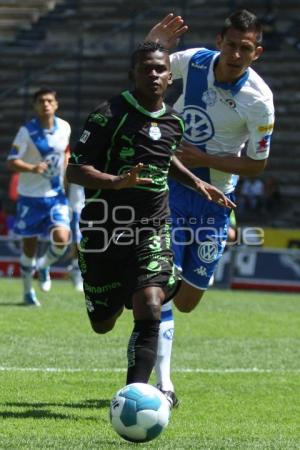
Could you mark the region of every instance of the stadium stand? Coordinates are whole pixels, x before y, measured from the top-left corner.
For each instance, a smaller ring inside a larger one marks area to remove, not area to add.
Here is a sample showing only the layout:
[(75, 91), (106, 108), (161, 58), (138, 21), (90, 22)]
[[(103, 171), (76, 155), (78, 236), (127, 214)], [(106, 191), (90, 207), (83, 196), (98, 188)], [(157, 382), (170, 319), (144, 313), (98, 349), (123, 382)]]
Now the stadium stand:
[(171, 2), (160, 0), (100, 0), (72, 0), (48, 1), (28, 0), (25, 7), (23, 1), (11, 0), (1, 6), (0, 43), (4, 63), (0, 75), (2, 90), (0, 97), (0, 161), (1, 180), (0, 185), (0, 199), (7, 198), (9, 176), (5, 164), (5, 158), (14, 135), (18, 127), (31, 113), (31, 94), (37, 87), (48, 85), (57, 90), (60, 100), (60, 114), (73, 125), (73, 141), (77, 139), (82, 123), (88, 111), (101, 101), (128, 86), (127, 73), (129, 55), (133, 46), (143, 38), (146, 31), (159, 19), (171, 10), (182, 15), (190, 25), (190, 30), (179, 43), (182, 48), (204, 45), (214, 48), (214, 38), (224, 19), (233, 8), (245, 7), (266, 18), (266, 33), (275, 32), (277, 37), (268, 41), (267, 49), (261, 60), (257, 62), (256, 69), (270, 85), (274, 93), (277, 117), (271, 155), (266, 173), (271, 174), (278, 183), (283, 200), (275, 214), (262, 220), (272, 225), (300, 226), (300, 183), (299, 174), (300, 152), (300, 131), (296, 124), (296, 118), (300, 111), (298, 77), (300, 66), (296, 20), (300, 15), (300, 2), (296, 0), (276, 0), (272, 2), (259, 0), (175, 0)]
[(28, 0), (25, 2), (14, 0), (6, 0), (4, 4), (0, 4), (0, 42), (12, 42), (15, 38), (17, 32), (31, 28), (32, 24), (38, 21), (39, 18), (46, 14), (62, 1), (48, 0)]

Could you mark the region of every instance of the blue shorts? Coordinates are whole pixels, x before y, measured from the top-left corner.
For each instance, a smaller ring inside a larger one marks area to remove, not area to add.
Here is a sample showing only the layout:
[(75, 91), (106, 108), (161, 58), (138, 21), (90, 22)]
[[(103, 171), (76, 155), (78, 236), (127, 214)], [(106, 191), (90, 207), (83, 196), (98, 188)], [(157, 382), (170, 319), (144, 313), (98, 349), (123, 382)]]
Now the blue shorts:
[[(172, 216), (172, 246), (174, 253), (174, 259), (175, 265), (181, 273), (182, 279), (191, 285), (202, 290), (207, 289), (209, 281), (215, 270), (218, 262), (222, 255), (226, 244), (229, 220), (230, 210), (205, 199), (204, 197), (192, 190), (183, 186), (178, 183), (170, 183), (170, 195), (169, 200)], [(229, 193), (228, 197), (234, 201), (234, 195)]]
[(17, 206), (16, 218), (14, 228), (15, 233), (23, 237), (46, 236), (53, 227), (61, 226), (70, 229), (70, 224), (68, 200), (63, 194), (60, 194), (52, 197), (30, 197), (20, 196)]

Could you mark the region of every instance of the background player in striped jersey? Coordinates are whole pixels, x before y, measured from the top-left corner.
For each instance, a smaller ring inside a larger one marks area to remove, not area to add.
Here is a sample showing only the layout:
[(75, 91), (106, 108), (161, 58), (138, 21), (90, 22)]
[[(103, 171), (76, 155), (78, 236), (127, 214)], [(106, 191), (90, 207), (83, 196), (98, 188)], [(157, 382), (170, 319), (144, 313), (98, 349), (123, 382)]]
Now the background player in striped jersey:
[(33, 278), (37, 265), (37, 253), (38, 237), (50, 233), (51, 241), (46, 254), (42, 256), (38, 262), (38, 268), (40, 272), (41, 287), (45, 291), (50, 290), (49, 266), (63, 255), (69, 242), (69, 210), (64, 188), (64, 176), (65, 168), (68, 157), (68, 148), (71, 130), (70, 125), (55, 114), (58, 108), (58, 102), (56, 92), (47, 88), (38, 91), (33, 95), (33, 100), (36, 116), (20, 128), (14, 140), (8, 158), (8, 165), (11, 170), (20, 173), (18, 185), (18, 200), (15, 227), (15, 233), (22, 237), (21, 272), (23, 283), (24, 302), (29, 305), (40, 306), (33, 285)]

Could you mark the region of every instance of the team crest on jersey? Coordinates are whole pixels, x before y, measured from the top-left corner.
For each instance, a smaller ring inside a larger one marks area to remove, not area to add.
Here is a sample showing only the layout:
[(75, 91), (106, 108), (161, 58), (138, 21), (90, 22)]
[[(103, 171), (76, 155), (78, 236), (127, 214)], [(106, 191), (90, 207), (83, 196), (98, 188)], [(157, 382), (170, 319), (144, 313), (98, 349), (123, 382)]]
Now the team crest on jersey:
[(208, 90), (204, 92), (202, 96), (202, 100), (206, 105), (210, 106), (214, 106), (217, 100), (217, 94), (215, 90), (210, 88)]
[(217, 258), (218, 254), (218, 246), (216, 242), (208, 241), (200, 244), (198, 248), (198, 256), (200, 260), (206, 263), (210, 263), (214, 261)]
[(91, 133), (87, 130), (84, 130), (79, 140), (81, 143), (85, 144), (87, 141)]
[(152, 121), (149, 131), (149, 136), (150, 136), (152, 140), (156, 141), (160, 139), (161, 137), (161, 133), (160, 128), (159, 128), (157, 123), (153, 122)]
[(236, 104), (234, 100), (232, 99), (226, 99), (226, 101), (225, 101), (228, 106), (233, 109), (236, 108)]

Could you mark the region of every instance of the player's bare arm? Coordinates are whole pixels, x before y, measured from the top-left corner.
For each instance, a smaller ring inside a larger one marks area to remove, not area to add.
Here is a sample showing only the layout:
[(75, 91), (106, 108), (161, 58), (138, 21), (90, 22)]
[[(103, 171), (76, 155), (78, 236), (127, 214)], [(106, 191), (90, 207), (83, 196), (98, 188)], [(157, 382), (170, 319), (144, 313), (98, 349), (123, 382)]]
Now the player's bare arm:
[(40, 163), (36, 164), (31, 164), (24, 161), (20, 159), (12, 159), (14, 160), (9, 160), (7, 163), (9, 169), (16, 172), (30, 172), (38, 174), (42, 174), (48, 169), (48, 165), (46, 162), (42, 161)]
[(177, 45), (177, 40), (188, 30), (188, 26), (184, 25), (184, 21), (181, 16), (176, 16), (172, 13), (170, 13), (160, 22), (155, 25), (150, 31), (146, 37), (144, 41), (149, 41), (160, 42), (165, 48), (170, 49)]
[(149, 178), (139, 177), (140, 172), (143, 170), (143, 164), (138, 164), (129, 171), (123, 174), (118, 176), (102, 172), (89, 165), (82, 165), (78, 166), (72, 165), (68, 165), (66, 174), (68, 182), (78, 184), (89, 189), (109, 189), (116, 190), (134, 187), (134, 186), (144, 184), (151, 184), (153, 179)]
[(180, 145), (180, 151), (177, 156), (184, 165), (189, 168), (204, 167), (211, 168), (228, 173), (233, 173), (238, 175), (250, 177), (259, 175), (264, 169), (267, 163), (267, 159), (261, 160), (254, 160), (247, 156), (237, 156), (231, 155), (225, 156), (211, 155), (201, 151), (196, 147), (185, 141)]
[(196, 190), (202, 195), (209, 200), (228, 208), (235, 208), (236, 206), (233, 202), (226, 197), (225, 194), (215, 187), (205, 182), (197, 177), (191, 172), (180, 162), (176, 156), (173, 156), (169, 172), (170, 176), (180, 182), (191, 187)]
[(224, 193), (223, 193), (218, 189), (214, 186), (198, 178), (195, 180), (196, 186), (196, 190), (208, 199), (218, 204), (227, 208), (232, 209), (236, 208), (236, 204), (226, 197)]

